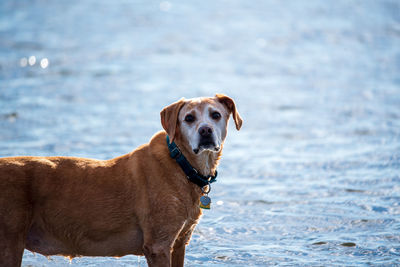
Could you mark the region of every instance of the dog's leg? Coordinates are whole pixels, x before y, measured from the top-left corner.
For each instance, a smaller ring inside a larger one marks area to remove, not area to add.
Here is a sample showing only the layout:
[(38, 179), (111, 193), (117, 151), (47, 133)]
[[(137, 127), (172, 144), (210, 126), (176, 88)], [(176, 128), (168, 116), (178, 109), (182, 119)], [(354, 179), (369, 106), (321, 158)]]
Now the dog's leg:
[(19, 267), (21, 264), (26, 241), (27, 233), (29, 229), (29, 215), (27, 211), (21, 212), (11, 210), (6, 216), (4, 213), (4, 207), (0, 209), (1, 218), (0, 216), (0, 267)]
[(161, 243), (157, 243), (149, 244), (145, 244), (143, 247), (143, 251), (144, 253), (149, 267), (170, 267), (171, 265), (171, 248), (169, 244), (165, 242)]
[(32, 213), (32, 208), (27, 196), (23, 179), (13, 179), (13, 177), (3, 173), (0, 168), (0, 267), (16, 267), (21, 265), (22, 258), (31, 221)]
[(172, 267), (183, 267), (184, 265), (185, 250), (186, 244), (181, 242), (175, 244), (172, 255)]
[(182, 232), (175, 242), (172, 254), (172, 267), (183, 267), (184, 265), (184, 261), (186, 245), (188, 244), (194, 229), (195, 224), (190, 227), (188, 231), (184, 232)]
[(25, 244), (24, 235), (22, 234), (17, 234), (11, 237), (5, 237), (4, 239), (4, 233), (0, 233), (0, 266), (3, 267), (18, 267), (21, 265), (24, 248)]
[[(182, 239), (180, 235), (185, 224), (185, 220), (179, 221), (179, 219), (174, 222), (170, 222), (170, 225), (166, 226), (165, 223), (156, 223), (154, 228), (150, 229), (145, 229), (143, 233), (144, 235), (144, 239), (143, 252), (146, 258), (149, 267), (171, 267), (172, 259), (172, 252), (177, 240), (181, 244), (180, 248), (182, 259), (180, 259), (183, 265), (172, 265), (175, 266), (183, 266), (184, 251), (186, 240), (186, 234), (183, 235)], [(168, 216), (169, 218), (173, 218), (173, 216)]]

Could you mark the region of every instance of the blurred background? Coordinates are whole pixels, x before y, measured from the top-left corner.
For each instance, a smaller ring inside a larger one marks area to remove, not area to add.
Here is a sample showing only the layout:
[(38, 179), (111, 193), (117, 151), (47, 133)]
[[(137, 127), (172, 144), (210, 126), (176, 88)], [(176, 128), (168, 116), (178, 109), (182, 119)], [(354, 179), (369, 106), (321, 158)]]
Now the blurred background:
[[(239, 133), (231, 125), (219, 170), (219, 178), (211, 193), (213, 202), (211, 211), (206, 211), (187, 250), (186, 266), (322, 266), (400, 265), (400, 2), (396, 0), (342, 0), (316, 1), (312, 0), (200, 1), (134, 1), (78, 0), (60, 1), (38, 0), (1, 0), (0, 5), (0, 156), (27, 155), (59, 155), (107, 159), (127, 153), (149, 140), (156, 131), (161, 130), (159, 112), (165, 106), (182, 97), (211, 96), (217, 93), (224, 93), (234, 98), (245, 122)], [(146, 266), (143, 257), (129, 256), (121, 258), (75, 258), (70, 262), (62, 257), (47, 258), (24, 251), (23, 266)]]

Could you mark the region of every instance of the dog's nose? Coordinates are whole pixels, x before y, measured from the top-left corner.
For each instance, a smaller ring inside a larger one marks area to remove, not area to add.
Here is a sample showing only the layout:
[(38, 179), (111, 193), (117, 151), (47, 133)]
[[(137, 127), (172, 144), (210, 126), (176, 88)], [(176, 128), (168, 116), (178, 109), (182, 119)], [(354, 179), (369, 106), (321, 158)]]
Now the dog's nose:
[(204, 127), (200, 127), (198, 131), (198, 133), (201, 135), (199, 136), (206, 137), (210, 137), (212, 133), (213, 132), (211, 128), (207, 126), (202, 126)]

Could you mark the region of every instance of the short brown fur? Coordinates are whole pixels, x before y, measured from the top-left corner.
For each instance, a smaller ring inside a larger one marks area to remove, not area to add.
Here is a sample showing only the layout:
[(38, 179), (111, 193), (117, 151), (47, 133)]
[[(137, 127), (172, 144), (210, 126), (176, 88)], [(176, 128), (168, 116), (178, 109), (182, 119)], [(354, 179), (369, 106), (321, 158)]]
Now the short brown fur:
[[(165, 131), (156, 133), (148, 143), (123, 156), (104, 161), (91, 159), (68, 157), (12, 157), (0, 159), (0, 266), (10, 267), (20, 266), (24, 248), (44, 255), (85, 256), (123, 256), (128, 254), (145, 255), (149, 266), (154, 267), (165, 266), (181, 267), (184, 263), (185, 248), (201, 215), (201, 211), (198, 204), (203, 192), (198, 186), (188, 181), (182, 170), (170, 156), (166, 143), (166, 133), (171, 134), (194, 167), (199, 167), (203, 158), (198, 158), (186, 148), (179, 129), (178, 117), (179, 111), (187, 101), (181, 100), (165, 108), (161, 113), (161, 121)], [(215, 171), (221, 151), (210, 157), (212, 164), (211, 172)], [(238, 129), (242, 125), (240, 116), (227, 107), (230, 113), (237, 114), (234, 118)], [(226, 101), (224, 96), (218, 96), (203, 101)], [(239, 127), (237, 122), (240, 118)]]

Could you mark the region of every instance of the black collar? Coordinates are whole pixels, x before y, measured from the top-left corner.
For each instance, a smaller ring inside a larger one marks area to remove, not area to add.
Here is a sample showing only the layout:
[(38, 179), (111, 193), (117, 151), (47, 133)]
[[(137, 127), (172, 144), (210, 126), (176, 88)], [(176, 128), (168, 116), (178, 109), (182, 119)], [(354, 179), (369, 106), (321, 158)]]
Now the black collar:
[(180, 166), (186, 175), (189, 181), (197, 185), (202, 188), (207, 185), (216, 181), (217, 174), (216, 170), (214, 176), (204, 176), (198, 173), (198, 171), (194, 168), (191, 165), (188, 161), (184, 156), (178, 147), (175, 143), (175, 142), (170, 143), (169, 137), (167, 134), (166, 141), (167, 139), (167, 144), (170, 154), (171, 157), (176, 160), (176, 161)]

